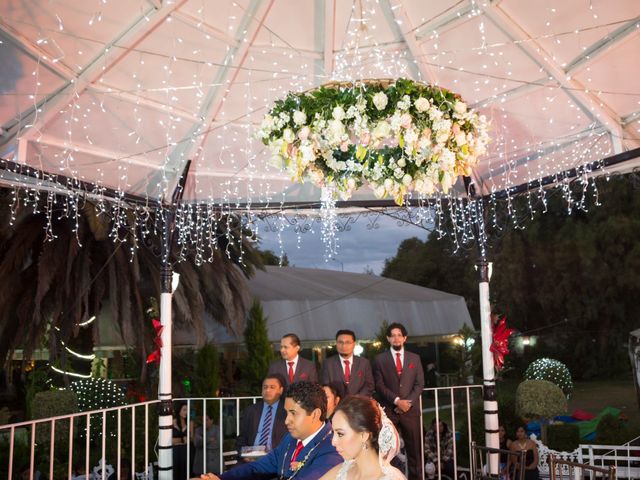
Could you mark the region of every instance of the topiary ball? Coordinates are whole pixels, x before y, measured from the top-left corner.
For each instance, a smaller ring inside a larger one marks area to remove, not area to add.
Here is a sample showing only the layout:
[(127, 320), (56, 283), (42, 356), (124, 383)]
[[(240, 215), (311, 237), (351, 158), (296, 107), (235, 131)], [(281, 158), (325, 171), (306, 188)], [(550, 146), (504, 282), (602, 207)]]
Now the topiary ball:
[(524, 418), (552, 418), (558, 415), (565, 413), (567, 409), (567, 400), (563, 392), (560, 387), (551, 382), (544, 380), (526, 380), (518, 386), (516, 393), (516, 413)]
[(570, 372), (566, 365), (557, 360), (548, 358), (540, 358), (531, 363), (527, 369), (524, 376), (524, 380), (544, 380), (549, 381), (560, 387), (567, 398), (570, 398), (573, 390), (573, 384)]

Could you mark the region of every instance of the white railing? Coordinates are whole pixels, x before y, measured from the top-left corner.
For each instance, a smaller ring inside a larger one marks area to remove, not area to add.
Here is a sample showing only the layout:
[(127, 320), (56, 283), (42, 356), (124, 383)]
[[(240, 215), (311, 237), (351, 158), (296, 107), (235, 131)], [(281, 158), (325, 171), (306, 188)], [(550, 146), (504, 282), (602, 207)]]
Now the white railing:
[[(137, 480), (154, 478), (155, 464), (157, 460), (158, 416), (159, 401), (155, 400), (136, 404), (54, 417), (0, 426), (0, 480), (16, 478), (24, 473), (35, 479), (37, 470), (49, 478), (61, 478), (91, 480), (106, 480), (112, 472), (119, 478), (133, 471)], [(219, 472), (236, 462), (235, 439), (240, 431), (240, 416), (244, 407), (261, 397), (226, 397), (222, 398), (187, 398), (174, 400), (174, 407), (183, 403), (187, 405), (188, 417), (202, 428), (202, 446), (198, 448), (201, 457), (197, 465), (192, 465), (195, 454), (191, 428), (187, 429), (186, 453), (188, 466), (185, 478), (190, 478), (192, 467), (196, 472), (209, 471), (212, 466), (211, 451), (216, 450), (214, 464)], [(483, 386), (477, 385), (425, 389), (420, 400), (426, 414), (434, 414), (436, 421), (443, 420), (447, 422), (453, 435), (453, 459), (455, 473), (468, 469), (459, 467), (457, 458), (461, 448), (455, 433), (459, 428), (466, 429), (470, 440), (473, 434), (471, 420), (471, 411), (474, 400), (480, 401)], [(214, 427), (218, 432), (215, 441), (207, 434), (206, 415), (212, 416)], [(438, 438), (437, 451), (439, 458), (441, 445)], [(439, 471), (435, 473), (438, 478), (444, 473)], [(471, 463), (471, 452), (469, 448), (469, 466)], [(424, 444), (422, 462), (424, 466)]]
[[(0, 426), (0, 478), (13, 479), (26, 472), (29, 478), (35, 478), (37, 470), (51, 478), (106, 480), (114, 471), (120, 479), (123, 468), (135, 473), (135, 479), (153, 479), (153, 466), (157, 459), (157, 409), (160, 401), (156, 400), (143, 403), (41, 419)], [(197, 421), (202, 427), (202, 472), (207, 469), (207, 450), (211, 450), (211, 439), (207, 435), (205, 419), (208, 413), (219, 420), (217, 446), (220, 452), (217, 459), (220, 471), (224, 470), (224, 459), (235, 455), (235, 441), (231, 440), (234, 448), (224, 452), (224, 437), (235, 439), (239, 430), (241, 406), (254, 402), (261, 397), (230, 397), (226, 398), (191, 398), (174, 400), (174, 405), (186, 402), (188, 409), (188, 418)], [(192, 431), (187, 428), (187, 466), (193, 465)], [(190, 467), (185, 478), (190, 478)]]
[[(474, 403), (474, 394), (479, 396), (476, 400), (482, 402), (483, 385), (461, 385), (424, 389), (421, 399), (421, 406), (423, 415), (433, 412), (436, 423), (442, 420), (446, 422), (453, 437), (453, 478), (458, 478), (460, 473), (464, 471), (468, 472), (472, 464), (472, 452), (470, 446), (473, 436), (473, 431), (471, 419), (471, 411)], [(457, 436), (458, 426), (465, 426), (468, 437), (465, 447), (468, 451), (468, 462), (469, 468), (463, 468), (458, 465), (458, 454), (459, 450)], [(424, 443), (425, 435), (424, 418), (421, 424), (423, 428), (422, 437), (422, 465), (425, 466), (425, 447)], [(441, 450), (440, 439), (437, 435), (436, 442), (436, 457), (441, 459)], [(435, 474), (435, 478), (443, 478), (442, 466), (439, 461)], [(429, 477), (425, 471), (425, 479)], [(428, 430), (430, 424), (425, 427)]]
[(633, 446), (631, 441), (624, 445), (580, 445), (578, 451), (578, 462), (601, 467), (615, 466), (617, 478), (640, 479), (640, 446)]

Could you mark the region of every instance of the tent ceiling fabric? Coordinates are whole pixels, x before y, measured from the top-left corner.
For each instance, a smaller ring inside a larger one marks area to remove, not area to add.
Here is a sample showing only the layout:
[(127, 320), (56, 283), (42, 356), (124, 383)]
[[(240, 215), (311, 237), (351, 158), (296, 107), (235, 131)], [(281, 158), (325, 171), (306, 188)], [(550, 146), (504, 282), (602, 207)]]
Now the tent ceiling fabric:
[[(520, 0), (215, 0), (94, 0), (80, 3), (74, 0), (12, 0), (0, 2), (0, 158), (158, 200), (172, 191), (188, 158), (193, 160), (184, 201), (248, 202), (318, 201), (317, 188), (300, 188), (269, 162), (270, 153), (255, 137), (256, 128), (269, 107), (288, 92), (306, 90), (335, 79), (407, 77), (450, 88), (491, 119), (493, 143), (473, 175), (482, 193), (503, 189), (640, 146), (640, 93), (637, 59), (640, 52), (640, 3), (636, 0), (540, 0), (535, 2)], [(363, 190), (355, 198), (372, 198)]]

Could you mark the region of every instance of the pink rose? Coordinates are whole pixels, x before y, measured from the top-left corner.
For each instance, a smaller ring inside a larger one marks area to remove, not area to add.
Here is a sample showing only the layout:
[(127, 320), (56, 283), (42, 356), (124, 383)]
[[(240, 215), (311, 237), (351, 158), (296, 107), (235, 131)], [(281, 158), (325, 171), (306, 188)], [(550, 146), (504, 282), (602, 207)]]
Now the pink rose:
[(348, 151), (349, 143), (348, 141), (343, 141), (340, 145), (340, 149), (342, 152), (346, 152)]
[(461, 131), (460, 126), (458, 123), (453, 123), (452, 127), (452, 131), (454, 135), (458, 135)]
[(310, 132), (310, 128), (308, 126), (304, 126), (298, 133), (298, 135), (297, 135), (300, 140), (306, 140), (309, 136)]
[(412, 118), (410, 114), (408, 113), (403, 113), (400, 119), (401, 126), (406, 129), (407, 129), (411, 126), (412, 122)]
[(371, 134), (368, 132), (366, 132), (361, 136), (360, 141), (361, 145), (366, 146), (368, 146), (371, 140)]

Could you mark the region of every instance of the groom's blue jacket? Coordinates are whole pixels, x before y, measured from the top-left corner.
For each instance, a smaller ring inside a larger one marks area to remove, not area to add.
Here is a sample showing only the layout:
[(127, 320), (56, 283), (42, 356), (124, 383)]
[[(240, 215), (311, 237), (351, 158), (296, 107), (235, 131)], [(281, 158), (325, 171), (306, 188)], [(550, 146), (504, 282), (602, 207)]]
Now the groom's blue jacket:
[[(291, 458), (295, 449), (298, 440), (287, 433), (276, 448), (263, 457), (255, 461), (237, 466), (219, 476), (222, 480), (243, 479), (247, 480), (277, 477), (287, 479), (293, 476), (295, 472), (290, 469)], [(333, 467), (343, 461), (331, 443), (332, 437), (331, 425), (327, 422), (314, 438), (298, 454), (297, 460), (302, 461), (311, 452), (304, 465), (295, 475), (295, 480), (317, 480)]]

